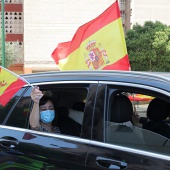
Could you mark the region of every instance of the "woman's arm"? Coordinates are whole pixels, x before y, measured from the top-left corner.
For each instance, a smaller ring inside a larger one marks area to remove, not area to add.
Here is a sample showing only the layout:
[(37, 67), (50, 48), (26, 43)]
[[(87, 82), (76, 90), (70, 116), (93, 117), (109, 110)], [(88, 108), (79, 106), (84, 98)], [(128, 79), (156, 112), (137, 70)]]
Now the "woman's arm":
[(34, 102), (33, 108), (30, 115), (30, 120), (29, 118), (31, 129), (39, 130), (40, 124), (39, 109), (39, 103), (40, 99), (43, 95), (41, 91), (40, 92), (39, 87), (34, 87), (31, 93), (31, 98)]

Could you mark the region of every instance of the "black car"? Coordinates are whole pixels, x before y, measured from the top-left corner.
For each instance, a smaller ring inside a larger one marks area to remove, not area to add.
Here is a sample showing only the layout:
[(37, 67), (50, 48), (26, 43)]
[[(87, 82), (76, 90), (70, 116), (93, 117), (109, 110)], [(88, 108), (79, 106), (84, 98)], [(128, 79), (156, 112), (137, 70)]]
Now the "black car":
[[(166, 74), (135, 72), (131, 71), (127, 72), (123, 71), (76, 71), (62, 72), (57, 72), (35, 73), (21, 76), (30, 83), (18, 91), (8, 103), (5, 107), (0, 106), (0, 170), (7, 169), (51, 170), (58, 169), (66, 170), (77, 169), (77, 170), (90, 169), (111, 169), (115, 170), (119, 169), (136, 170), (161, 170), (170, 169), (170, 124), (169, 120), (170, 110), (170, 77)], [(29, 123), (29, 115), (31, 111), (33, 103), (30, 97), (32, 86), (39, 86), (40, 90), (55, 99), (58, 118), (56, 125), (60, 128), (61, 134), (50, 133), (31, 130)], [(146, 97), (146, 99), (135, 99), (136, 93)], [(135, 120), (134, 112), (139, 114), (139, 119)]]

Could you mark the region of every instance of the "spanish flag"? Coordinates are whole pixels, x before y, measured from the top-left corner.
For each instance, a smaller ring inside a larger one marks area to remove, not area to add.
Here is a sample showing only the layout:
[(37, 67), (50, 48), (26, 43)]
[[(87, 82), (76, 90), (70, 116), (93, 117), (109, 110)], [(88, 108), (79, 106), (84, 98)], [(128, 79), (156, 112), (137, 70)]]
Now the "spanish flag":
[(130, 70), (130, 65), (126, 47), (123, 28), (119, 8), (118, 1), (116, 0), (113, 4), (100, 15), (96, 18), (78, 28), (78, 29), (71, 41), (57, 44), (58, 45), (51, 55), (54, 60), (61, 70)]
[(146, 95), (140, 94), (131, 94), (133, 95), (129, 95), (128, 98), (132, 101), (149, 101), (153, 99), (154, 99), (154, 97)]
[(26, 81), (25, 81), (19, 77), (19, 76), (12, 72), (7, 69), (4, 68), (0, 66), (0, 104), (3, 106), (5, 106), (8, 102), (18, 90), (22, 88), (26, 83), (27, 85)]

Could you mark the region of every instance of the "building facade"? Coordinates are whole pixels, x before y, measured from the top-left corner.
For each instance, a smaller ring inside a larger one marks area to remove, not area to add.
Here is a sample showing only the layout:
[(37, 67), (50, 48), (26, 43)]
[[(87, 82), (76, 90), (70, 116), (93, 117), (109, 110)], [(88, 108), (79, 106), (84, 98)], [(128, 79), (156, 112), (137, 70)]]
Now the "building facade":
[(169, 13), (170, 5), (170, 1), (168, 0), (132, 0), (131, 6), (132, 10), (132, 14), (131, 19), (132, 26), (137, 23), (141, 25), (142, 25), (146, 22), (144, 21), (154, 21), (152, 22), (159, 21), (163, 23), (163, 24), (170, 25), (170, 11)]
[[(30, 73), (40, 71), (59, 70), (53, 59), (51, 58), (51, 54), (59, 42), (62, 42), (71, 40), (78, 27), (98, 16), (116, 0), (105, 0), (107, 1), (100, 0), (96, 1), (86, 0), (81, 1), (74, 0), (70, 1), (66, 0), (59, 1), (53, 0), (48, 1), (46, 0), (37, 1), (31, 0), (4, 0), (5, 6), (5, 23), (6, 43), (15, 44), (18, 53), (20, 57), (14, 62), (10, 69), (16, 72), (18, 68), (24, 73)], [(123, 26), (125, 30), (129, 29), (128, 23), (129, 23), (130, 16), (127, 21), (127, 17), (125, 13), (127, 13), (127, 3), (123, 0), (119, 0), (121, 14), (122, 18)], [(128, 2), (131, 0), (125, 0)]]
[[(9, 68), (13, 70), (17, 73), (23, 73), (24, 54), (24, 44), (23, 40), (24, 30), (24, 22), (23, 17), (24, 19), (23, 8), (23, 0), (4, 0), (4, 21), (5, 37), (6, 44), (12, 45), (14, 49), (17, 49), (16, 52), (17, 53), (15, 59), (16, 60), (12, 63), (16, 66), (12, 66)], [(2, 16), (1, 7), (1, 3), (0, 4), (0, 16), (1, 20), (0, 24), (1, 30), (3, 25), (2, 22)], [(0, 2), (2, 1), (0, 0)]]
[[(77, 28), (101, 14), (105, 10), (113, 3), (116, 1), (114, 0), (80, 0), (82, 1), (74, 0), (71, 1), (67, 0), (9, 0), (4, 0), (5, 4), (5, 22), (6, 42), (11, 43), (15, 43), (17, 48), (19, 47), (20, 51), (19, 50), (20, 56), (16, 62), (15, 60), (15, 67), (12, 66), (11, 69), (17, 69), (16, 66), (22, 67), (22, 73), (29, 73), (42, 71), (46, 71), (59, 70), (59, 69), (52, 58), (51, 54), (56, 47), (58, 43), (63, 42), (70, 41), (76, 32)], [(135, 23), (143, 24), (144, 22), (149, 20), (154, 21), (158, 20), (168, 25), (170, 24), (170, 20), (168, 20), (170, 13), (167, 11), (170, 7), (170, 0), (156, 0), (158, 1), (150, 0), (118, 0), (119, 4), (122, 20), (123, 27), (125, 32), (131, 28)]]

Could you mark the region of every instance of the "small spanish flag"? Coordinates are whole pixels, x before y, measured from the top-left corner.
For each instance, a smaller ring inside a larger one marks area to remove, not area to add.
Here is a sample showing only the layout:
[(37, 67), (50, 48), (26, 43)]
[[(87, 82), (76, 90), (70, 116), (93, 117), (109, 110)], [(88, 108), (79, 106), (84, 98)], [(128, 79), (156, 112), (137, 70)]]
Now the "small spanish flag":
[(0, 67), (0, 104), (3, 106), (5, 106), (8, 102), (18, 90), (19, 90), (26, 84), (28, 83), (19, 77), (19, 76), (5, 68), (4, 69), (1, 65)]
[(124, 34), (121, 17), (120, 16), (120, 12), (119, 8), (118, 1), (116, 0), (113, 4), (100, 15), (96, 18), (78, 28), (78, 29), (71, 41), (57, 44), (58, 45), (51, 55), (54, 60), (61, 70), (125, 70), (130, 71), (130, 65), (125, 42)]
[(132, 101), (149, 101), (153, 99), (154, 99), (154, 97), (146, 95), (140, 94), (131, 94), (133, 95), (129, 95), (128, 98)]

